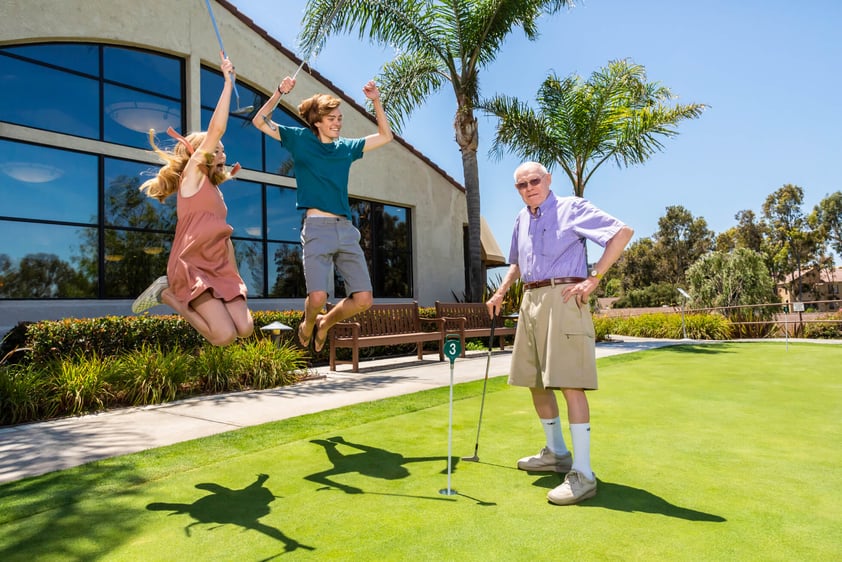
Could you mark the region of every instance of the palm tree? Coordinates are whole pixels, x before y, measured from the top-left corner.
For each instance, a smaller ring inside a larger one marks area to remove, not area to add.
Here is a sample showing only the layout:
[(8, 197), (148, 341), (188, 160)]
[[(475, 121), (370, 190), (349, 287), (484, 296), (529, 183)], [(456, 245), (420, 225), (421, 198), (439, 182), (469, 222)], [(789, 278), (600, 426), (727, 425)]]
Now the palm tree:
[(429, 97), (449, 84), (455, 96), (457, 108), (454, 119), (455, 140), (461, 152), (468, 213), (469, 282), (467, 299), (475, 302), (482, 298), (485, 281), (482, 277), (479, 174), (477, 158), (478, 134), (475, 110), (480, 95), (479, 72), (494, 61), (509, 34), (519, 27), (530, 41), (538, 37), (537, 21), (542, 14), (552, 14), (572, 2), (564, 0), (309, 0), (299, 36), (302, 52), (313, 53), (330, 34), (356, 32), (373, 42), (394, 47), (398, 52), (395, 58), (384, 65), (378, 80), (385, 109), (394, 129), (399, 132), (408, 116)]
[(592, 74), (585, 83), (577, 74), (562, 79), (551, 73), (545, 80), (537, 93), (538, 111), (516, 98), (500, 96), (482, 102), (476, 106), (499, 118), (491, 153), (499, 157), (507, 150), (525, 159), (541, 162), (551, 171), (556, 163), (563, 169), (573, 186), (573, 194), (583, 198), (587, 183), (595, 171), (611, 158), (620, 166), (626, 167), (644, 162), (655, 152), (664, 149), (659, 137), (671, 137), (678, 134), (675, 125), (684, 119), (697, 118), (707, 106), (700, 103), (667, 105), (674, 98), (669, 89), (656, 83), (646, 83), (645, 67), (623, 60), (616, 60)]

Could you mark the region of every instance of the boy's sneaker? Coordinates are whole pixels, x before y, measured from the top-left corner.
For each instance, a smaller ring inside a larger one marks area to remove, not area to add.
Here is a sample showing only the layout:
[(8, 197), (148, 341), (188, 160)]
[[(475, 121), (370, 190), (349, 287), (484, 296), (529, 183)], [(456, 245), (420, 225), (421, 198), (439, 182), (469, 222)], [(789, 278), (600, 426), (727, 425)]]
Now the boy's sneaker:
[(592, 481), (588, 479), (578, 471), (572, 469), (566, 476), (564, 482), (552, 490), (547, 495), (548, 502), (558, 505), (569, 505), (594, 496), (597, 490), (597, 483), (595, 474)]
[(572, 466), (572, 456), (569, 451), (561, 455), (557, 455), (551, 451), (548, 447), (544, 447), (538, 454), (518, 460), (517, 465), (518, 469), (527, 471), (548, 472), (568, 472)]
[(141, 294), (133, 303), (131, 308), (133, 313), (140, 313), (154, 306), (162, 304), (161, 298), (161, 294), (168, 286), (168, 280), (167, 276), (161, 276), (154, 281), (148, 288), (144, 290)]

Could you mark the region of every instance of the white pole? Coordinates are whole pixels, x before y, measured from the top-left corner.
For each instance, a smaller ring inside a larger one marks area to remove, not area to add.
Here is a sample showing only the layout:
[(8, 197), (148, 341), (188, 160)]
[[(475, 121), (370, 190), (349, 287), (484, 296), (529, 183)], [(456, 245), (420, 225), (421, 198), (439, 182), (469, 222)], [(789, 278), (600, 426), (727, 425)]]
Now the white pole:
[(454, 368), (454, 363), (451, 359), (450, 368), (450, 383), (449, 406), (448, 440), (447, 467), (447, 488), (439, 491), (440, 494), (447, 495), (454, 495), (458, 493), (451, 488), (452, 458), (452, 437), (453, 415), (453, 410)]

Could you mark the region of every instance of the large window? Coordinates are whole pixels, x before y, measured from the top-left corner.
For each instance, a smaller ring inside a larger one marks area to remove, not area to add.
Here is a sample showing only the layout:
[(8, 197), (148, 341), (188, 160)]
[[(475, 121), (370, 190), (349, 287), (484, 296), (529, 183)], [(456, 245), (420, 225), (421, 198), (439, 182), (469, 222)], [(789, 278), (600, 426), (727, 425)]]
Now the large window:
[[(183, 131), (183, 61), (174, 57), (114, 46), (82, 44), (40, 44), (34, 45), (6, 47), (0, 50), (0, 121), (141, 148), (148, 148), (148, 130), (165, 131), (169, 125)], [(60, 95), (42, 95), (45, 91)]]
[[(177, 219), (175, 195), (161, 203), (139, 192), (140, 185), (158, 172), (160, 165), (125, 159), (126, 148), (96, 151), (66, 142), (59, 146), (0, 137), (0, 299), (133, 298), (165, 271)], [(163, 133), (169, 125), (184, 132), (184, 64), (180, 59), (147, 51), (106, 45), (59, 43), (0, 47), (0, 122), (147, 150), (149, 128), (156, 129), (158, 143), (166, 148), (175, 142)], [(226, 204), (239, 269), (252, 298), (302, 298), (306, 296), (300, 242), (303, 212), (296, 208), (296, 190), (292, 187), (237, 178), (220, 186)], [(353, 221), (362, 233), (361, 241), (372, 276), (375, 297), (412, 298), (411, 220), (409, 209), (361, 200), (352, 200)], [(295, 176), (290, 154), (277, 142), (251, 126), (249, 115), (231, 115), (224, 140), (230, 164), (238, 160), (245, 168), (276, 174), (280, 184)], [(223, 84), (219, 70), (201, 68), (201, 124), (206, 127)], [(240, 105), (262, 106), (267, 97), (239, 82)], [(301, 125), (288, 111), (278, 107), (272, 119), (283, 124)], [(337, 279), (334, 297), (344, 297), (343, 280)], [(43, 91), (62, 92), (55, 96), (31, 95)]]

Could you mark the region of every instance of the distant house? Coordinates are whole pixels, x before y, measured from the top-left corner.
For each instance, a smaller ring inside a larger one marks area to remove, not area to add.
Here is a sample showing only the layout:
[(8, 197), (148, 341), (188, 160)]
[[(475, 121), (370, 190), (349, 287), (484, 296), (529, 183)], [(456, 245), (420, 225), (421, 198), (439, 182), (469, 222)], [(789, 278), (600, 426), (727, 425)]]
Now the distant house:
[[(800, 278), (796, 272), (787, 275), (785, 279), (777, 284), (777, 292), (783, 302), (794, 302), (799, 300), (804, 303), (816, 303), (808, 306), (819, 312), (832, 312), (840, 309), (842, 292), (842, 267), (837, 267), (831, 270), (817, 268), (813, 267), (802, 271)], [(799, 299), (799, 284), (801, 292), (801, 298)]]

